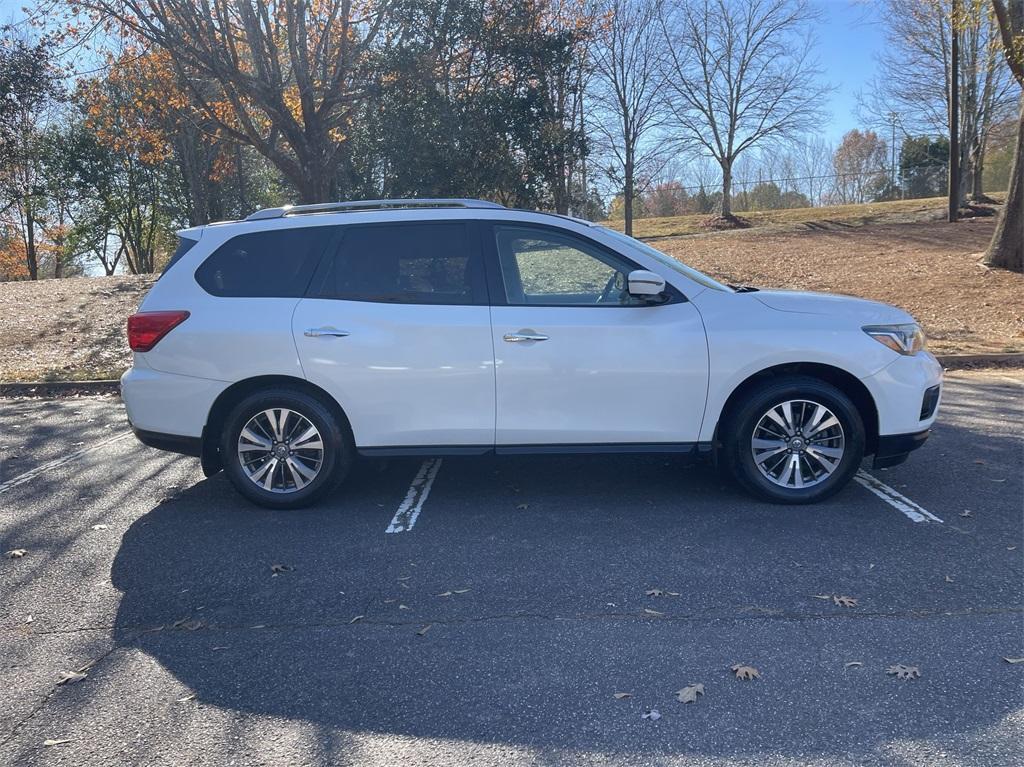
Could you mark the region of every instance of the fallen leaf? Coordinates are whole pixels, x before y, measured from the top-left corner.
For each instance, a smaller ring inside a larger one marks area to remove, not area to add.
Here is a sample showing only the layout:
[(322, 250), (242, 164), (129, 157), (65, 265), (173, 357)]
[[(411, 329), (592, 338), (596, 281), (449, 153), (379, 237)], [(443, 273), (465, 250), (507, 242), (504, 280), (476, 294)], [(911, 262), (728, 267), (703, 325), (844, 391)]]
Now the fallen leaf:
[(972, 511), (968, 509), (964, 509), (959, 515), (961, 517), (968, 518), (973, 516), (973, 512)]
[(433, 624), (428, 624), (416, 632), (417, 635), (423, 637), (430, 629)]
[(399, 604), (398, 607), (399, 610), (408, 610), (411, 609), (407, 606), (403, 604)]
[(51, 747), (60, 745), (72, 742), (72, 739), (47, 739), (43, 741), (43, 747)]
[(619, 700), (631, 698), (633, 697), (632, 693), (626, 692), (616, 692), (612, 695), (615, 699)]
[(859, 667), (863, 666), (863, 663), (859, 661), (851, 661), (844, 664), (844, 668)]
[(366, 616), (363, 615), (358, 615), (349, 621), (350, 625), (355, 623), (361, 620)]
[(108, 525), (104, 524), (98, 524), (90, 526), (92, 530), (97, 531), (108, 529)]
[(921, 676), (919, 668), (915, 666), (906, 666), (901, 664), (897, 664), (889, 667), (886, 672), (889, 675), (895, 675), (898, 679), (907, 680), (917, 678)]
[(528, 503), (521, 503), (516, 506), (517, 511), (518, 510), (526, 510), (530, 507)]
[(945, 579), (944, 579), (946, 583), (952, 583), (954, 582), (954, 578), (946, 574)]
[(650, 615), (657, 616), (663, 616), (664, 613), (648, 608), (644, 608), (643, 612)]
[(835, 605), (849, 608), (856, 607), (858, 600), (847, 596), (835, 595), (833, 598)]
[(57, 685), (73, 684), (83, 680), (88, 677), (86, 673), (65, 671), (61, 673), (60, 677), (57, 682)]
[(271, 564), (271, 571), (274, 575), (293, 571), (295, 567), (282, 564)]
[(32, 624), (34, 620), (32, 615), (28, 615), (25, 622), (27, 624)]
[(653, 588), (645, 591), (645, 596), (654, 597), (661, 597), (665, 595), (665, 591), (657, 588)]
[(684, 703), (695, 703), (700, 695), (704, 695), (704, 687), (702, 683), (694, 683), (689, 686), (685, 687), (677, 692), (677, 701)]
[(811, 596), (813, 598), (826, 601), (833, 599), (833, 595), (827, 594), (816, 594)]
[(1019, 664), (1024, 663), (1024, 657), (1017, 658), (1003, 657), (1004, 661), (1010, 664)]
[(24, 557), (27, 553), (27, 549), (14, 549), (6, 552), (7, 558), (12, 559), (20, 558)]
[(645, 712), (642, 716), (642, 718), (647, 720), (656, 721), (660, 719), (662, 715), (657, 710), (652, 709)]
[(183, 629), (191, 631), (195, 631), (204, 626), (203, 622), (198, 620), (194, 620), (187, 616), (186, 618), (180, 619), (172, 624), (172, 628), (179, 629)]
[(1017, 546), (1015, 545), (1013, 546), (1008, 546), (1005, 548), (1009, 551), (1012, 551), (1017, 549)]
[(740, 664), (734, 664), (731, 668), (737, 679), (746, 680), (748, 681), (756, 678), (760, 678), (760, 672), (755, 668), (751, 666)]

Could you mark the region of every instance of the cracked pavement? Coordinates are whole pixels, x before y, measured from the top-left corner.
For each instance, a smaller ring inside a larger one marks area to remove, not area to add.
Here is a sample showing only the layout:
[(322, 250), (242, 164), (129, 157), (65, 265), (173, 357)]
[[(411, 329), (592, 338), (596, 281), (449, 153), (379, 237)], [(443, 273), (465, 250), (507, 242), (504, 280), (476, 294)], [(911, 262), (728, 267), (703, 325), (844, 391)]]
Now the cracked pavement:
[[(222, 476), (204, 479), (195, 460), (149, 450), (129, 438), (107, 444), (0, 493), (0, 552), (24, 547), (26, 556), (0, 563), (0, 765), (391, 764), (798, 765), (1019, 765), (1024, 726), (1024, 667), (1002, 659), (1023, 656), (1024, 414), (1019, 370), (949, 374), (942, 414), (932, 439), (906, 465), (872, 474), (945, 521), (916, 523), (857, 484), (819, 507), (775, 507), (751, 501), (711, 468), (663, 456), (446, 458), (412, 531), (384, 534), (421, 463), (417, 460), (365, 461), (330, 503), (302, 512), (272, 512), (247, 506)], [(64, 400), (0, 400), (0, 485), (127, 428), (115, 397)], [(675, 691), (699, 681), (706, 693), (695, 705), (677, 703)], [(894, 663), (920, 667), (921, 678), (902, 682), (884, 673)], [(734, 662), (754, 665), (762, 678), (744, 683), (729, 673)], [(89, 674), (82, 682), (57, 686), (61, 672), (83, 669)], [(852, 609), (819, 597), (855, 597)], [(663, 715), (657, 722), (640, 718), (652, 707)], [(677, 595), (645, 596), (654, 587)]]

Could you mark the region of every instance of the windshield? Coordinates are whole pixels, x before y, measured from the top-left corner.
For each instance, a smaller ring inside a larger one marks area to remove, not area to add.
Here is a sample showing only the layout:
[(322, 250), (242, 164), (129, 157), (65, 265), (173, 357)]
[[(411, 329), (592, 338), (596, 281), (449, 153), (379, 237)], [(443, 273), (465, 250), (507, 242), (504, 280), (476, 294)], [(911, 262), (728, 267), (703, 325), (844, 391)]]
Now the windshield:
[(617, 231), (602, 226), (601, 229), (619, 242), (640, 250), (645, 254), (702, 286), (725, 292), (733, 292), (731, 288), (692, 268), (641, 241)]

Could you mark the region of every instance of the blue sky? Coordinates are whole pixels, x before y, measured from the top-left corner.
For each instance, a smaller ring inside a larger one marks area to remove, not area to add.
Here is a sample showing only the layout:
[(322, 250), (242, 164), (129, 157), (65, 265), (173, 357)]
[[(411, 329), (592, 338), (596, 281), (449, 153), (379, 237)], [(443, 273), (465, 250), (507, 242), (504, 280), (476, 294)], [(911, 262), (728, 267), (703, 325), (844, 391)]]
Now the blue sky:
[[(831, 142), (838, 143), (844, 133), (859, 126), (855, 113), (857, 92), (863, 89), (874, 73), (875, 64), (874, 57), (884, 44), (883, 31), (878, 21), (878, 9), (874, 0), (810, 0), (821, 12), (822, 18), (818, 30), (817, 54), (826, 80), (836, 87), (827, 106), (831, 116), (829, 121), (821, 127), (821, 135)], [(0, 0), (0, 24), (23, 19), (22, 7), (31, 4), (33, 0)]]
[(878, 8), (872, 0), (814, 0), (822, 12), (822, 23), (818, 31), (818, 55), (826, 79), (837, 88), (831, 97), (828, 107), (831, 113), (831, 121), (822, 128), (823, 137), (837, 144), (844, 133), (859, 126), (855, 113), (857, 92), (864, 89), (875, 72), (875, 57), (884, 44), (884, 30), (878, 22)]

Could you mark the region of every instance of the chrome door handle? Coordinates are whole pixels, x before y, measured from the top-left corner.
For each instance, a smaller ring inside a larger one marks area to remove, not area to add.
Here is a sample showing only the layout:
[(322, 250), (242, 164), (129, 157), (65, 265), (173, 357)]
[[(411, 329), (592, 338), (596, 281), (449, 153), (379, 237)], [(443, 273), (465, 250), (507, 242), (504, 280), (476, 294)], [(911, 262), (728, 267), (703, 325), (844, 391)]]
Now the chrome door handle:
[(548, 336), (531, 332), (519, 332), (517, 333), (510, 333), (503, 336), (504, 341), (512, 343), (518, 342), (537, 341), (544, 341), (549, 339)]
[(346, 337), (350, 335), (350, 332), (329, 328), (323, 327), (321, 328), (310, 328), (304, 331), (304, 335), (307, 337)]

